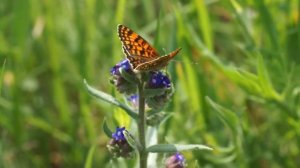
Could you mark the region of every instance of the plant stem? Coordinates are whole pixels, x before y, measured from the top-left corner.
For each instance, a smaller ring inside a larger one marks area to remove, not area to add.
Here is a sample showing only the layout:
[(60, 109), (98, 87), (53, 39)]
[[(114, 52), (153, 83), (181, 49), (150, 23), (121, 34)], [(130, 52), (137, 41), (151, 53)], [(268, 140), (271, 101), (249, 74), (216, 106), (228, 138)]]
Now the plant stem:
[(143, 94), (144, 86), (144, 78), (142, 73), (141, 76), (141, 83), (140, 81), (138, 87), (139, 105), (138, 111), (139, 113), (138, 125), (139, 143), (140, 141), (139, 156), (140, 168), (146, 168), (147, 166), (147, 157), (148, 153), (146, 151), (146, 139), (145, 141), (146, 135), (146, 126), (145, 107), (145, 98)]

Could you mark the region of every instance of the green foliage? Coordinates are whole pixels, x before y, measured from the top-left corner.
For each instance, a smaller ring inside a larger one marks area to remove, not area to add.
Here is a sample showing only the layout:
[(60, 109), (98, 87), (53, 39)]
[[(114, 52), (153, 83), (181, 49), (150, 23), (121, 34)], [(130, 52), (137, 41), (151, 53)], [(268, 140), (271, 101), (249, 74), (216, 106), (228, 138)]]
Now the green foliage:
[(154, 145), (147, 148), (147, 150), (148, 152), (157, 153), (174, 152), (188, 150), (211, 150), (213, 149), (204, 145), (191, 144), (185, 145), (169, 144), (157, 144), (159, 145)]
[[(92, 100), (86, 91), (87, 85), (83, 84), (82, 79), (87, 79), (93, 86), (120, 98), (120, 94), (114, 92), (109, 82), (109, 69), (124, 57), (116, 30), (117, 24), (124, 24), (138, 32), (150, 42), (155, 41), (156, 48), (162, 54), (182, 46), (182, 51), (168, 67), (168, 72), (173, 81), (175, 90), (173, 100), (164, 111), (173, 115), (160, 126), (158, 143), (206, 144), (214, 149), (210, 152), (198, 150), (191, 152), (184, 152), (189, 166), (196, 163), (201, 167), (300, 167), (300, 127), (299, 123), (300, 113), (300, 51), (300, 34), (298, 1), (271, 0), (189, 1), (127, 1), (123, 0), (117, 1), (92, 0), (80, 1), (37, 1), (33, 0), (17, 1), (1, 0), (0, 5), (0, 63), (1, 67), (0, 102), (0, 167), (110, 167), (114, 165), (126, 165), (131, 168), (134, 161), (109, 161), (110, 157), (105, 147), (108, 140), (101, 127), (105, 116), (120, 122), (114, 115), (116, 108), (105, 102)], [(124, 110), (130, 112), (125, 102), (110, 100), (118, 105), (122, 104)], [(108, 96), (102, 92), (99, 98)], [(164, 158), (161, 153), (158, 158)]]
[(136, 112), (131, 109), (126, 105), (122, 103), (117, 100), (112, 96), (110, 95), (95, 89), (88, 85), (86, 81), (84, 79), (84, 83), (89, 93), (93, 96), (104, 101), (117, 106), (123, 109), (127, 114), (133, 118), (137, 119), (137, 115)]

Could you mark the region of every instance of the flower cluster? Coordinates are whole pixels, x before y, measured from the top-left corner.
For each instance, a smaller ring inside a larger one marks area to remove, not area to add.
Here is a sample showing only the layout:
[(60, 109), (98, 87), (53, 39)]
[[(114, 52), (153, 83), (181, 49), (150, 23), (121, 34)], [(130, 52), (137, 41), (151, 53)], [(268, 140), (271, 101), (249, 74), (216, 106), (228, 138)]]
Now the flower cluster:
[(162, 89), (164, 90), (159, 90), (156, 95), (153, 96), (146, 99), (146, 102), (150, 108), (156, 109), (160, 109), (164, 107), (164, 106), (170, 99), (173, 93), (173, 90), (170, 79), (166, 75), (159, 71), (154, 71), (156, 72), (150, 72), (150, 78), (147, 84), (146, 89)]
[[(162, 109), (167, 102), (169, 101), (171, 96), (173, 92), (172, 84), (168, 76), (164, 73), (160, 71), (151, 71), (147, 73), (148, 79), (145, 88), (149, 90), (148, 95), (146, 92), (146, 102), (149, 108), (157, 109)], [(125, 59), (114, 66), (110, 71), (112, 76), (111, 83), (114, 84), (119, 92), (130, 96), (129, 100), (131, 99), (135, 108), (137, 104), (137, 97), (133, 97), (136, 95), (137, 82), (138, 78), (136, 74), (134, 73), (128, 60)]]
[(112, 138), (108, 144), (107, 147), (110, 152), (113, 156), (114, 157), (119, 157), (130, 158), (133, 154), (133, 149), (128, 143), (124, 135), (123, 131), (125, 131), (125, 127), (119, 128), (118, 126), (116, 129), (116, 132), (112, 134)]
[(120, 93), (124, 93), (128, 95), (136, 93), (136, 86), (134, 83), (134, 81), (132, 81), (129, 79), (130, 77), (135, 78), (134, 73), (128, 60), (126, 59), (117, 64), (112, 68), (110, 72), (112, 76), (111, 80), (111, 83), (115, 85), (117, 89)]
[(151, 76), (147, 87), (150, 88), (170, 88), (171, 86), (171, 82), (169, 78), (161, 72), (159, 71), (152, 71), (151, 73), (150, 71), (150, 76)]
[[(145, 76), (144, 82), (144, 91), (143, 95), (146, 99), (146, 104), (148, 109), (156, 109), (153, 111), (158, 111), (163, 108), (165, 104), (169, 101), (170, 97), (173, 93), (172, 84), (168, 76), (164, 73), (160, 71), (151, 71), (149, 72), (144, 72)], [(134, 109), (138, 109), (138, 102), (139, 98), (137, 94), (137, 87), (141, 79), (139, 79), (139, 75), (134, 72), (128, 60), (125, 59), (114, 66), (110, 71), (111, 75), (111, 82), (117, 89), (121, 93), (127, 95), (128, 99), (131, 103)], [(124, 135), (125, 127), (121, 128), (117, 127), (116, 132), (112, 134), (112, 138), (107, 146), (109, 150), (114, 157), (123, 157), (127, 158), (131, 156), (133, 152), (133, 148), (129, 144), (126, 139)], [(163, 119), (164, 115), (160, 115), (160, 113), (156, 113), (147, 118), (147, 123), (150, 125), (157, 125)]]

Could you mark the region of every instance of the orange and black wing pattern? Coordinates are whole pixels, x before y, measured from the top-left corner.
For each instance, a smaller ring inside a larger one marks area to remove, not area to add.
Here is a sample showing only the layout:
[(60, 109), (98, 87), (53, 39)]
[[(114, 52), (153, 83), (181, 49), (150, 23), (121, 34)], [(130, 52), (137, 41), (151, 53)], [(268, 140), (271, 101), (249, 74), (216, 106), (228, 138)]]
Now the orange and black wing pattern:
[(158, 52), (144, 39), (132, 30), (127, 27), (123, 25), (118, 25), (118, 34), (122, 44), (123, 50), (127, 58), (133, 67), (134, 70), (138, 65), (139, 65), (148, 61), (158, 58), (159, 56)]
[(179, 48), (172, 52), (164, 56), (160, 57), (157, 51), (144, 39), (132, 30), (127, 27), (123, 25), (118, 25), (118, 34), (122, 44), (123, 51), (132, 66), (133, 69), (139, 71), (154, 71), (159, 70), (167, 66), (170, 60), (177, 55), (181, 48)]
[(139, 64), (135, 69), (135, 70), (142, 71), (156, 71), (161, 69), (167, 66), (170, 60), (176, 56), (181, 49), (180, 47), (172, 52), (166, 55), (162, 56), (150, 61)]

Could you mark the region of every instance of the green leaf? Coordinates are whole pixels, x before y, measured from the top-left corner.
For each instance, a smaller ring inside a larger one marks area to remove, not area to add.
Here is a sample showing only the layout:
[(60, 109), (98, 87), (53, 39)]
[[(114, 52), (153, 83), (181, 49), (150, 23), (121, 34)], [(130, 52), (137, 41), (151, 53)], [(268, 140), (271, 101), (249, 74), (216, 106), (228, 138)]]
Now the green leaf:
[(27, 118), (26, 119), (27, 123), (31, 125), (33, 127), (35, 127), (42, 130), (42, 131), (46, 132), (50, 134), (55, 138), (65, 143), (70, 143), (72, 140), (71, 136), (68, 134), (55, 127), (56, 126), (40, 118), (36, 117), (29, 117)]
[(162, 95), (167, 91), (171, 91), (171, 88), (160, 88), (156, 89), (144, 89), (144, 97), (147, 98), (156, 96), (160, 96)]
[(273, 87), (272, 82), (270, 79), (268, 71), (265, 65), (265, 63), (262, 55), (261, 54), (257, 54), (257, 68), (258, 76), (260, 83), (262, 89), (265, 97), (270, 98), (272, 98), (276, 100), (281, 100), (281, 98), (278, 93), (277, 93)]
[(236, 114), (229, 110), (219, 105), (212, 100), (208, 97), (206, 97), (207, 102), (217, 111), (219, 115), (218, 115), (225, 124), (229, 126), (229, 128), (233, 131), (236, 136), (237, 134), (240, 123), (239, 125), (239, 119)]
[(106, 121), (106, 117), (103, 122), (103, 126), (102, 127), (105, 134), (110, 138), (112, 138), (112, 135), (113, 133), (109, 128)]
[(206, 1), (200, 0), (194, 0), (193, 3), (196, 9), (197, 16), (198, 20), (198, 27), (199, 25), (201, 32), (202, 30), (202, 35), (206, 45), (208, 48), (208, 49), (212, 50), (213, 48), (213, 35), (212, 31), (213, 29), (211, 27), (211, 23), (210, 19), (207, 5)]
[(92, 168), (93, 166), (92, 165), (93, 161), (93, 157), (97, 144), (94, 144), (89, 150), (88, 155), (86, 159), (84, 168)]
[(147, 152), (156, 153), (174, 152), (189, 150), (213, 150), (213, 149), (207, 146), (198, 144), (189, 144), (185, 145), (173, 144), (157, 144), (159, 145), (154, 145), (147, 148)]
[(252, 28), (251, 23), (249, 23), (248, 19), (244, 17), (248, 15), (247, 13), (243, 8), (238, 2), (239, 1), (234, 0), (230, 0), (230, 4), (232, 8), (235, 15), (237, 21), (241, 27), (242, 30), (246, 40), (247, 40), (247, 44), (248, 42), (250, 46), (254, 46), (255, 45), (255, 41), (252, 34), (253, 30), (251, 30)]
[(218, 164), (226, 164), (231, 163), (235, 160), (237, 159), (237, 153), (230, 153), (224, 156), (216, 157), (215, 155), (205, 156), (206, 159), (213, 163)]
[(246, 71), (242, 71), (232, 67), (226, 67), (228, 68), (224, 68), (223, 71), (228, 78), (233, 81), (242, 88), (249, 93), (254, 95), (261, 96), (262, 91), (258, 83), (258, 77), (254, 74), (250, 73)]
[(84, 83), (89, 93), (90, 94), (96, 98), (99, 99), (103, 100), (109, 103), (117, 106), (121, 108), (130, 116), (135, 119), (139, 118), (138, 117), (137, 113), (130, 108), (124, 104), (123, 104), (117, 100), (112, 96), (108, 94), (101, 91), (95, 89), (89, 85), (88, 84), (84, 78)]
[(0, 94), (1, 96), (2, 86), (3, 76), (6, 63), (6, 59), (5, 58), (1, 69), (0, 78)]
[(123, 133), (125, 138), (130, 146), (135, 149), (138, 149), (139, 145), (133, 136), (126, 130), (125, 130), (121, 133)]
[(163, 123), (170, 118), (173, 114), (174, 113), (168, 113), (161, 111), (160, 112), (150, 113), (152, 112), (147, 112), (147, 116), (146, 120), (147, 118), (146, 122), (147, 120), (147, 125), (152, 126), (157, 126)]
[(272, 45), (272, 47), (271, 45), (273, 51), (276, 52), (280, 51), (281, 46), (279, 44), (279, 39), (277, 27), (280, 24), (275, 24), (275, 23), (270, 12), (270, 9), (267, 3), (266, 5), (264, 0), (256, 0), (254, 4), (256, 4), (258, 11), (257, 11), (260, 16), (261, 23), (263, 24), (264, 31), (269, 39)]
[[(156, 24), (156, 31), (155, 29), (156, 35), (154, 39), (153, 44), (153, 45), (155, 48), (159, 48), (161, 46), (157, 45), (159, 44), (160, 33), (161, 29), (160, 25), (161, 27), (161, 23), (162, 15), (163, 15), (161, 10), (159, 10), (159, 13), (158, 18)], [(148, 9), (149, 8), (148, 6), (144, 9)], [(143, 0), (146, 1), (148, 2), (148, 0)]]
[(137, 77), (136, 79), (136, 76), (127, 72), (122, 68), (119, 68), (119, 71), (122, 77), (127, 81), (132, 84), (137, 85), (139, 81)]

